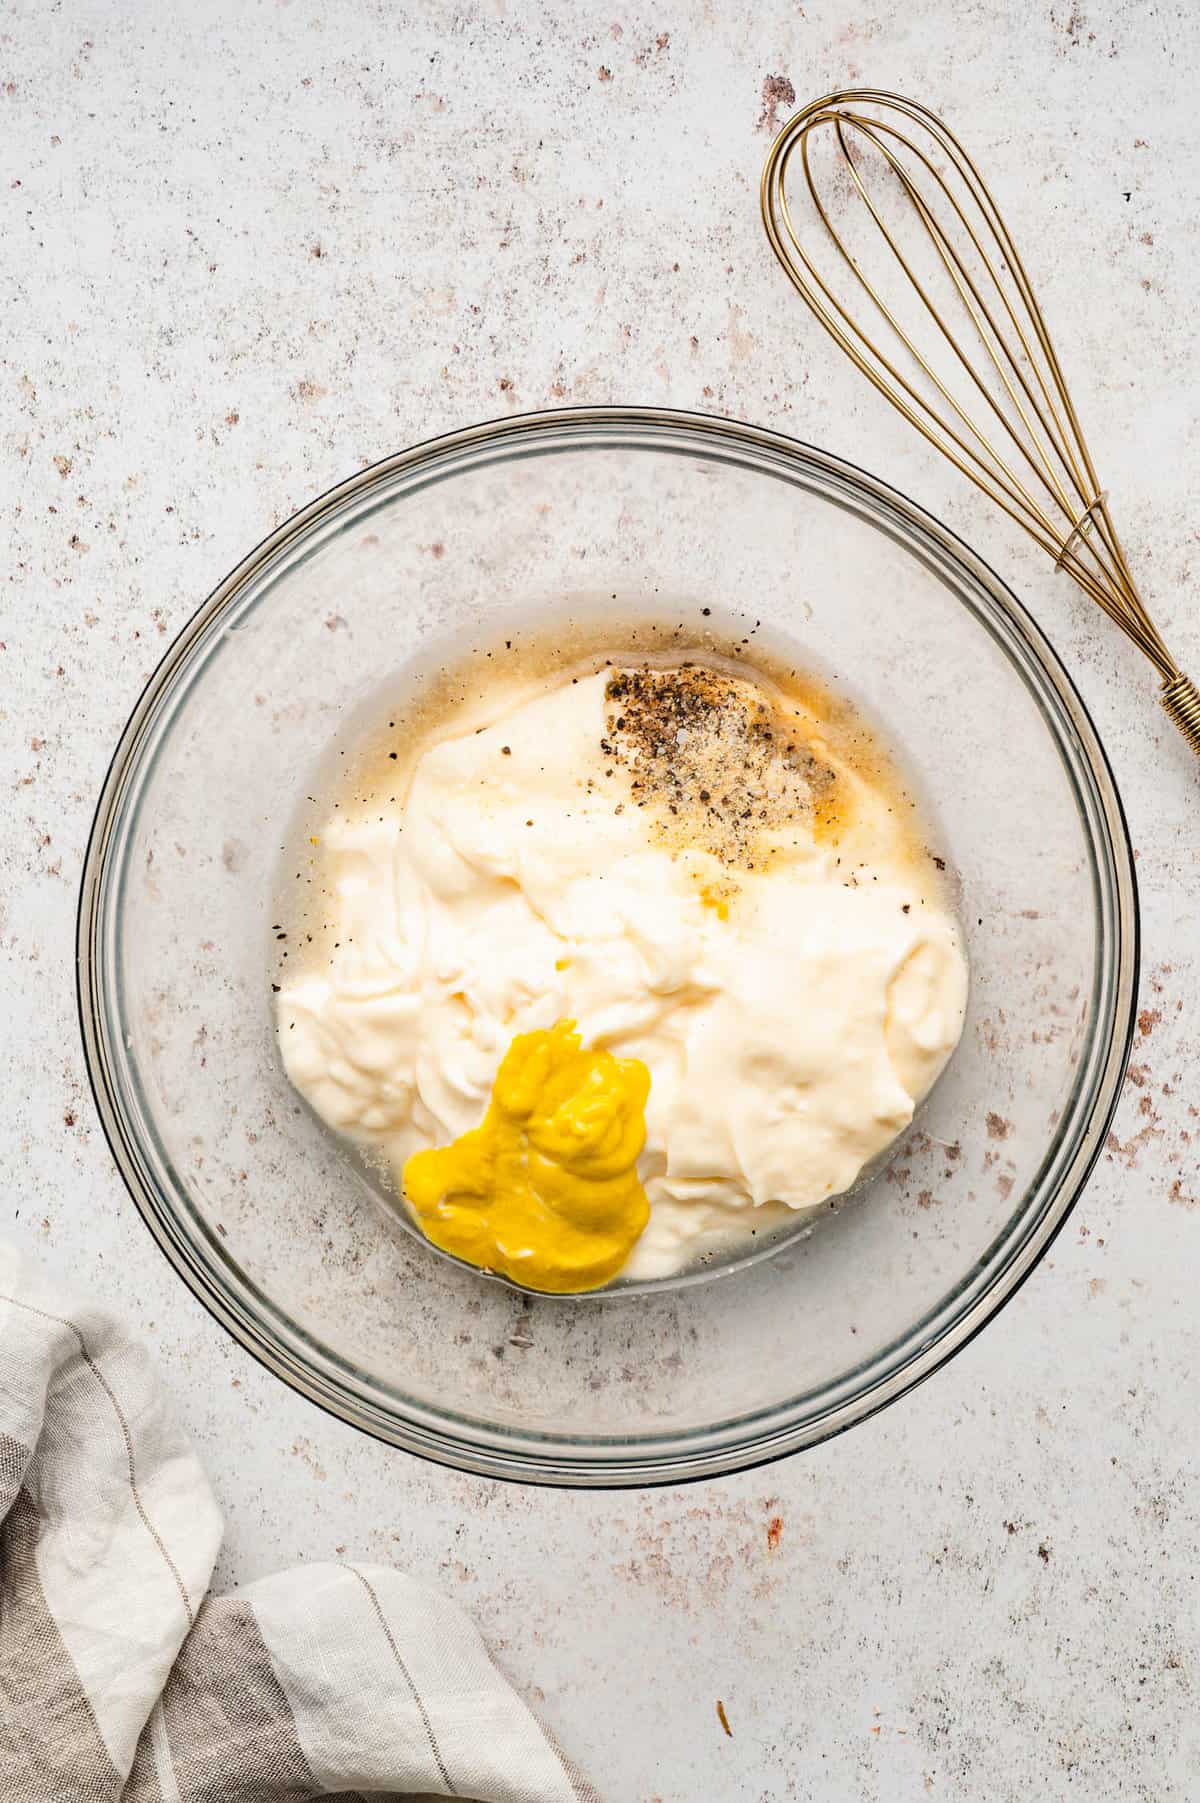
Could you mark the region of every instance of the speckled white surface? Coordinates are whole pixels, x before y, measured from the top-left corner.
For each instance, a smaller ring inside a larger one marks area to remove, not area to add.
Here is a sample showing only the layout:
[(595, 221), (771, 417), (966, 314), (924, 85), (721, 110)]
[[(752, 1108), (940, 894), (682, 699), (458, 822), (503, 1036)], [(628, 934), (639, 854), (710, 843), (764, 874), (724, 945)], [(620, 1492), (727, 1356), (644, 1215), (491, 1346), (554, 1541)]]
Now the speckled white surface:
[[(1185, 6), (914, 0), (901, 10), (832, 0), (654, 7), (391, 4), (14, 0), (0, 23), (2, 483), (9, 534), (0, 617), (0, 1017), (0, 1226), (76, 1283), (105, 1292), (153, 1346), (228, 1516), (223, 1582), (312, 1556), (390, 1559), (435, 1578), (472, 1609), (500, 1659), (615, 1803), (743, 1799), (1186, 1799), (1199, 1793), (1196, 1423), (1200, 1193), (1197, 1049), (1200, 775), (1151, 703), (1149, 676), (1101, 620), (923, 449), (815, 335), (770, 258), (755, 213), (758, 170), (776, 108), (855, 79), (917, 92), (958, 122), (1008, 207), (1050, 315), (1136, 568), (1181, 661), (1200, 667), (1194, 333), (1200, 14)], [(593, 1496), (506, 1489), (424, 1466), (327, 1419), (260, 1371), (193, 1302), (155, 1249), (115, 1175), (85, 1087), (72, 987), (74, 892), (94, 798), (114, 739), (167, 638), (243, 551), (314, 493), (389, 450), (472, 419), (568, 400), (664, 401), (770, 423), (869, 465), (931, 506), (986, 553), (1044, 619), (1095, 713), (1127, 804), (1143, 890), (1144, 960), (1140, 1036), (1115, 1135), (1068, 1229), (1012, 1306), (946, 1371), (880, 1419), (790, 1464), (685, 1491)]]

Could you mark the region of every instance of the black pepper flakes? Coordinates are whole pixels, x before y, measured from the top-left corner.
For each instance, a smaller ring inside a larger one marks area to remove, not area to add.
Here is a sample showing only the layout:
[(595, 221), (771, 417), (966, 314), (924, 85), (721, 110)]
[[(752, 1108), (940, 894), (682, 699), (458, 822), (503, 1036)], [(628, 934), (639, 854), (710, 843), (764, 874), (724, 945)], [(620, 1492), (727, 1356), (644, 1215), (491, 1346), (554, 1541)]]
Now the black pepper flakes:
[[(600, 750), (624, 768), (639, 804), (661, 806), (660, 830), (676, 842), (708, 851), (727, 864), (745, 866), (762, 833), (788, 828), (798, 818), (812, 819), (816, 801), (826, 801), (836, 780), (833, 770), (797, 741), (794, 729), (782, 731), (776, 705), (758, 685), (699, 664), (686, 663), (677, 667), (616, 670), (605, 686), (606, 701), (611, 705)], [(721, 791), (729, 808), (729, 789), (737, 792), (739, 805), (728, 819), (711, 803), (715, 791)]]

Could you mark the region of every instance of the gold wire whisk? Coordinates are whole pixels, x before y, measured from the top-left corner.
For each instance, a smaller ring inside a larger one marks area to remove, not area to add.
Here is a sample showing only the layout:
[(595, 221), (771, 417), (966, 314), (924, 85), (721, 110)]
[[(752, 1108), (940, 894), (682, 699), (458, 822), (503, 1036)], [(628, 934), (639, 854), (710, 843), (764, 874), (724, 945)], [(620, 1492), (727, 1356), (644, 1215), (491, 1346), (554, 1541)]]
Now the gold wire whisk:
[[(841, 349), (918, 431), (1027, 532), (1122, 629), (1152, 663), (1161, 680), (1160, 701), (1194, 750), (1200, 755), (1200, 692), (1177, 665), (1141, 599), (1120, 543), (1056, 355), (1027, 273), (1006, 225), (974, 163), (943, 121), (919, 103), (880, 89), (833, 92), (792, 117), (772, 144), (761, 178), (761, 214), (772, 249), (799, 293)], [(887, 255), (924, 330), (925, 350), (845, 241), (817, 184), (809, 145), (822, 127), (832, 131), (839, 172), (874, 248)], [(834, 256), (844, 289), (865, 305), (875, 336), (860, 323), (861, 311), (844, 302), (802, 243), (789, 200), (788, 169), (798, 152), (802, 181), (823, 230), (815, 235)], [(933, 275), (968, 329), (958, 337), (916, 261), (933, 246)], [(911, 243), (889, 223), (884, 190), (904, 203), (906, 223), (925, 232)]]

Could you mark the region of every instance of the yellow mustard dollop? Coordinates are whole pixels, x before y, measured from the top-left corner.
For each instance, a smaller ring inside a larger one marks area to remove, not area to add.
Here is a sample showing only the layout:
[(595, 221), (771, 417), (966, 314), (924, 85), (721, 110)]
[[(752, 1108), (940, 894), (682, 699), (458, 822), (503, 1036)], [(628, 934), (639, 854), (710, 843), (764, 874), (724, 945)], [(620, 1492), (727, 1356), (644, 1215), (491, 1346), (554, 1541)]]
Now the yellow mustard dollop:
[(434, 1244), (472, 1264), (499, 1272), (531, 1289), (562, 1293), (599, 1288), (620, 1270), (646, 1224), (650, 1209), (635, 1167), (646, 1136), (644, 1110), (650, 1087), (648, 1067), (636, 1058), (621, 1059), (606, 1050), (584, 1050), (573, 1020), (561, 1020), (551, 1029), (516, 1035), (500, 1066), (483, 1123), (444, 1148), (418, 1152), (405, 1161), (402, 1186), (421, 1229)]

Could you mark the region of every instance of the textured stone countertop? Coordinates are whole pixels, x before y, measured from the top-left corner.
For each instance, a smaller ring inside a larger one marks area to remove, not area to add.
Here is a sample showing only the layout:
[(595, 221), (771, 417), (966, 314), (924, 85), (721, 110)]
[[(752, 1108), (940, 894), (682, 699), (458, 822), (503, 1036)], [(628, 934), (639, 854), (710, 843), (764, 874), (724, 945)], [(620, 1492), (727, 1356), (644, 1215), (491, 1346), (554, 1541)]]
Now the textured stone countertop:
[[(989, 0), (623, 5), (268, 0), (12, 0), (0, 25), (2, 491), (8, 542), (0, 616), (0, 1016), (2, 1228), (50, 1266), (113, 1300), (154, 1349), (228, 1517), (223, 1584), (306, 1558), (386, 1558), (438, 1581), (472, 1611), (499, 1658), (614, 1803), (776, 1799), (1179, 1799), (1200, 1795), (1195, 1372), (1200, 1365), (1200, 1182), (1196, 1146), (1200, 774), (1153, 705), (1150, 675), (1112, 629), (920, 444), (814, 333), (762, 240), (755, 187), (770, 128), (792, 102), (856, 80), (915, 92), (958, 121), (1016, 221), (1146, 596), (1184, 663), (1199, 669), (1195, 302), (1200, 12), (1185, 6)], [(1040, 615), (1076, 677), (1115, 765), (1137, 851), (1144, 929), (1140, 1038), (1112, 1139), (1067, 1229), (1014, 1302), (946, 1370), (870, 1424), (787, 1464), (679, 1491), (574, 1495), (499, 1486), (424, 1465), (327, 1418), (264, 1373), (186, 1293), (154, 1246), (115, 1173), (86, 1088), (72, 992), (75, 890), (94, 801), (115, 737), (169, 637), (248, 546), (333, 481), (409, 442), (496, 413), (604, 399), (670, 403), (775, 425), (878, 470), (978, 545)]]

